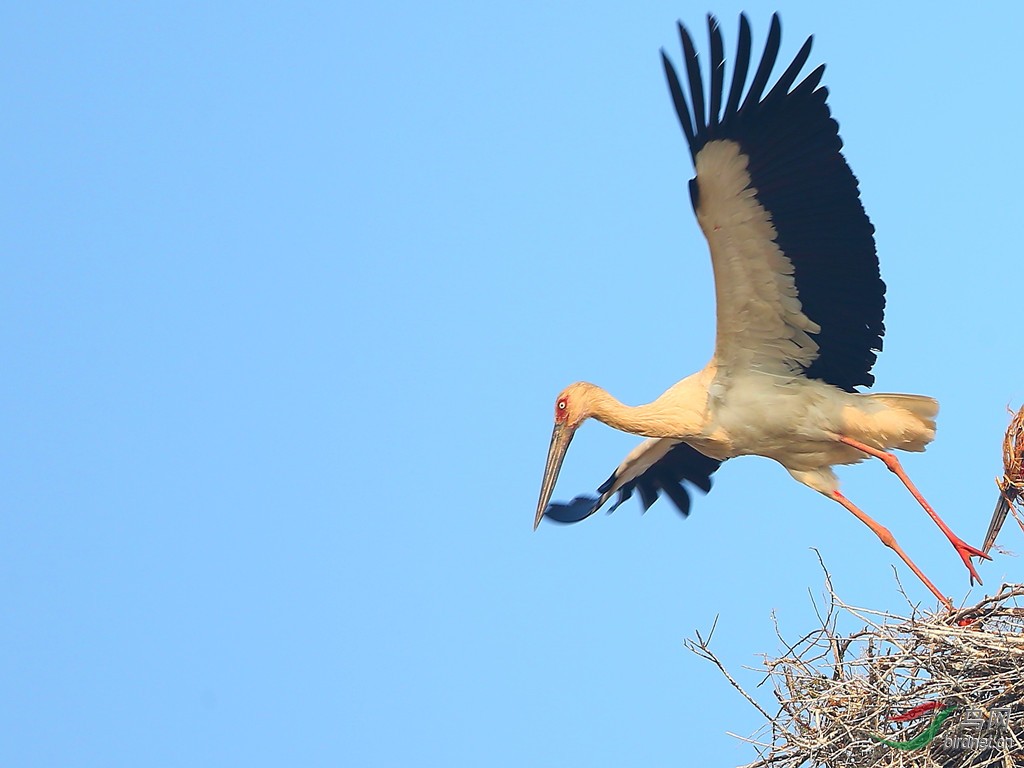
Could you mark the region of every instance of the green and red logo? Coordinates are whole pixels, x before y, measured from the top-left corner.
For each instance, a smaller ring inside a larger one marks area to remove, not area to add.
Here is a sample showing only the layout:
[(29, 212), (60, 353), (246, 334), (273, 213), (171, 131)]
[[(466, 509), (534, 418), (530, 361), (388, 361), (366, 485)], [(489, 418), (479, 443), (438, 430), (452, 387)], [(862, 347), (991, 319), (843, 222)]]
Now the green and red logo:
[(917, 750), (925, 747), (933, 741), (938, 734), (944, 722), (957, 708), (956, 704), (942, 707), (942, 702), (932, 701), (914, 707), (902, 714), (891, 718), (890, 722), (905, 722), (916, 719), (938, 710), (927, 727), (915, 737), (906, 741), (893, 741), (874, 735), (869, 735), (872, 740), (893, 748), (903, 750)]
[(874, 742), (901, 750), (917, 750), (926, 747), (936, 739), (945, 722), (954, 712), (958, 712), (959, 718), (957, 724), (943, 733), (941, 745), (945, 749), (978, 750), (1008, 748), (1014, 741), (1009, 729), (1013, 707), (1008, 705), (987, 708), (979, 705), (965, 705), (947, 704), (940, 700), (926, 702), (916, 706), (901, 714), (890, 718), (890, 722), (907, 722), (931, 714), (932, 718), (928, 725), (914, 738), (904, 741), (889, 740), (875, 735), (869, 736)]

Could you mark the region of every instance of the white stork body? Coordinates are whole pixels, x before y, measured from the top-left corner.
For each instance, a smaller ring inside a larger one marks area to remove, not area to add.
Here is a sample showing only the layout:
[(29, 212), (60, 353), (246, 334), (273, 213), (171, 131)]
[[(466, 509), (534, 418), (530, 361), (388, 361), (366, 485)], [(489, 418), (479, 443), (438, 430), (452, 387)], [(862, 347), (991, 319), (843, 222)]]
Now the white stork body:
[(644, 444), (628, 457), (622, 468), (635, 476), (652, 467), (675, 442), (685, 442), (705, 456), (721, 461), (744, 455), (760, 455), (781, 463), (797, 480), (828, 496), (840, 488), (832, 465), (854, 464), (870, 455), (837, 439), (841, 435), (881, 451), (892, 449), (922, 451), (933, 438), (938, 404), (931, 398), (916, 395), (846, 393), (824, 383), (799, 377), (787, 377), (748, 372), (727, 378), (718, 375), (712, 364), (702, 371), (679, 382), (650, 404), (634, 407), (624, 406), (599, 387), (581, 381), (564, 390), (561, 399), (611, 427), (633, 434), (663, 440)]
[[(778, 53), (781, 29), (774, 15), (764, 54), (741, 105), (751, 53), (749, 24), (741, 15), (739, 43), (728, 100), (724, 102), (724, 47), (717, 22), (709, 16), (711, 55), (709, 100), (706, 116), (701, 70), (689, 33), (680, 25), (690, 91), (689, 102), (670, 61), (662, 53), (671, 93), (697, 172), (689, 187), (694, 210), (710, 248), (716, 286), (717, 330), (715, 353), (705, 369), (680, 381), (651, 403), (629, 408), (592, 383), (571, 384), (556, 400), (555, 423), (535, 524), (545, 515), (559, 522), (575, 522), (591, 515), (618, 491), (617, 505), (639, 489), (645, 510), (665, 491), (685, 515), (691, 503), (684, 481), (708, 492), (711, 475), (722, 461), (741, 455), (761, 455), (778, 461), (800, 482), (836, 500), (864, 522), (905, 561), (940, 600), (950, 603), (898, 547), (890, 533), (842, 496), (832, 467), (878, 456), (903, 481), (952, 542), (975, 579), (971, 556), (986, 556), (954, 535), (918, 493), (888, 450), (922, 451), (934, 437), (937, 402), (921, 395), (857, 393), (855, 387), (874, 383), (870, 372), (883, 338), (884, 285), (879, 274), (872, 227), (860, 202), (857, 182), (842, 155), (838, 129), (826, 105), (827, 89), (819, 87), (823, 65), (793, 87), (811, 49), (809, 38), (769, 93), (762, 97)], [(625, 432), (652, 438), (639, 445), (600, 488), (600, 497), (579, 497), (568, 504), (548, 504), (563, 459), (575, 429), (590, 416)]]

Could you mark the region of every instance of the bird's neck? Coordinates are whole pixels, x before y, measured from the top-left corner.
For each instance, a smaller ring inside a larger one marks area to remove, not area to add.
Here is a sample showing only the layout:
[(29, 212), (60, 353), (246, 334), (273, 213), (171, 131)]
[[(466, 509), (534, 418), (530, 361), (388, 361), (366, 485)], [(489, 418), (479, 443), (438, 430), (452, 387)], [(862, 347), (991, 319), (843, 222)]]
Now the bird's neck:
[(630, 406), (623, 404), (604, 390), (597, 390), (592, 394), (591, 411), (593, 417), (609, 426), (622, 431), (641, 436), (661, 438), (666, 437), (683, 438), (700, 435), (703, 427), (703, 420), (699, 412), (685, 407), (671, 398), (663, 396), (650, 403), (638, 406)]

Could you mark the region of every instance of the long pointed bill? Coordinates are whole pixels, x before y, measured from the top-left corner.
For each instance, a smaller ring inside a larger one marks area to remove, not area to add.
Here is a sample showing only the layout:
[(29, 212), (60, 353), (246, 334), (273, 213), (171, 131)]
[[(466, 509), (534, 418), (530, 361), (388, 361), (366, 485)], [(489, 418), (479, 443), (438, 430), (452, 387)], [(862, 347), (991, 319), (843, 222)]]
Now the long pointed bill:
[(564, 458), (575, 431), (562, 422), (555, 424), (553, 431), (545, 468), (534, 525), (534, 531), (538, 527), (552, 495)]
[(1009, 511), (1009, 503), (1001, 490), (990, 525), (985, 537), (982, 549), (986, 554), (990, 551), (1003, 524)]

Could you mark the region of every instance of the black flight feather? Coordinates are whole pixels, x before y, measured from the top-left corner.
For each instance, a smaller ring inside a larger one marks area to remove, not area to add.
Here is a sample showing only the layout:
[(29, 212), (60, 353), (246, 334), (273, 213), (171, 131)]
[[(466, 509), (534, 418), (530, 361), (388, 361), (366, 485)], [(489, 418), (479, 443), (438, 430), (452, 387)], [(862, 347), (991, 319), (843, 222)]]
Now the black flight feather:
[[(692, 122), (691, 115), (703, 115), (703, 87), (692, 80), (699, 72), (685, 32), (682, 36), (692, 104), (687, 102), (671, 62), (663, 55), (672, 98), (694, 160), (709, 141), (728, 140), (736, 142), (748, 160), (747, 168), (758, 203), (770, 214), (778, 247), (793, 264), (796, 289), (803, 312), (822, 329), (813, 336), (819, 348), (817, 356), (802, 373), (848, 391), (874, 383), (871, 371), (884, 337), (884, 286), (879, 271), (872, 226), (861, 204), (858, 183), (841, 152), (842, 141), (827, 104), (828, 89), (819, 86), (825, 65), (815, 68), (801, 83), (796, 81), (811, 52), (812, 38), (808, 38), (768, 94), (762, 98), (778, 56), (782, 29), (777, 15), (773, 16), (764, 53), (744, 99), (744, 89), (752, 52), (749, 21), (741, 14), (736, 57), (730, 91), (720, 120), (714, 114), (722, 99), (723, 79), (716, 75), (718, 22), (709, 16), (712, 51), (708, 120)], [(690, 181), (691, 201), (696, 211), (700, 205), (698, 184)]]
[(677, 443), (658, 461), (642, 473), (613, 490), (620, 475), (618, 468), (598, 489), (599, 496), (580, 495), (568, 503), (551, 503), (545, 511), (545, 516), (559, 523), (571, 523), (578, 522), (595, 513), (614, 495), (619, 494), (608, 511), (612, 512), (636, 492), (640, 495), (642, 506), (645, 513), (654, 503), (662, 491), (669, 496), (682, 515), (688, 516), (691, 504), (690, 485), (704, 493), (710, 492), (712, 485), (711, 475), (718, 469), (722, 462), (703, 455), (686, 443)]

